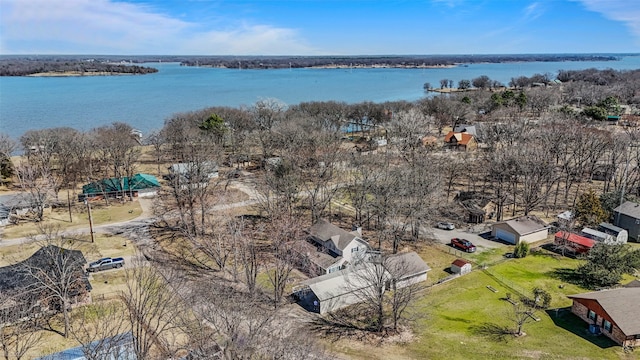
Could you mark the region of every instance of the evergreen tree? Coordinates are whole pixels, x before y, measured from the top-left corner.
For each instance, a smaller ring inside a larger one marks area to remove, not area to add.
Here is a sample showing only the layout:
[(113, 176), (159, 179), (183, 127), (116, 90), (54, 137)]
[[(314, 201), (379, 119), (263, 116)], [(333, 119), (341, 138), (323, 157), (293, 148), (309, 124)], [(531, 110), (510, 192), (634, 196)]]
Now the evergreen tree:
[(585, 226), (596, 225), (606, 220), (607, 219), (607, 215), (598, 197), (592, 189), (588, 189), (590, 190), (581, 194), (575, 207), (576, 220)]

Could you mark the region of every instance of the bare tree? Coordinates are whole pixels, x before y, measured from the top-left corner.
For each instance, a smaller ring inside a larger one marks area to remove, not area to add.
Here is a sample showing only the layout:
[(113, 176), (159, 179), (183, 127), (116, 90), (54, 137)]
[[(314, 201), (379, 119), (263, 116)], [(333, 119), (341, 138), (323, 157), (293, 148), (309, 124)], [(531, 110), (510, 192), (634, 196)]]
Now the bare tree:
[(49, 206), (49, 202), (55, 197), (55, 192), (49, 181), (52, 178), (45, 168), (33, 165), (27, 162), (18, 166), (16, 169), (16, 173), (21, 189), (27, 194), (31, 208), (35, 216), (35, 221), (41, 221), (44, 216), (44, 209)]
[(179, 278), (175, 272), (168, 272), (164, 275), (155, 266), (138, 263), (132, 268), (125, 270), (126, 278), (126, 289), (121, 293), (121, 298), (125, 306), (128, 325), (132, 331), (136, 356), (141, 359), (148, 359), (154, 354), (160, 354), (167, 357), (172, 356), (177, 334), (173, 331), (176, 327), (176, 318), (183, 309), (179, 296), (184, 280)]
[(275, 314), (254, 297), (238, 291), (233, 288), (222, 285), (212, 286), (208, 282), (196, 287), (192, 297), (193, 307), (202, 321), (215, 329), (219, 335), (217, 342), (225, 359), (244, 359), (259, 358), (261, 353), (267, 348), (269, 335), (267, 329)]
[(281, 216), (270, 220), (267, 232), (269, 235), (272, 245), (272, 267), (267, 271), (270, 282), (273, 287), (273, 295), (275, 308), (278, 308), (282, 300), (284, 294), (285, 288), (288, 283), (291, 272), (295, 268), (294, 258), (299, 253), (295, 251), (302, 235), (302, 225), (298, 218), (285, 216)]
[(42, 335), (36, 323), (37, 318), (30, 313), (30, 304), (8, 294), (0, 294), (0, 347), (2, 351), (3, 359), (8, 360), (12, 359), (19, 360), (25, 358), (30, 351), (38, 347), (42, 340)]
[(72, 304), (83, 302), (87, 296), (89, 283), (84, 272), (86, 261), (81, 251), (77, 250), (77, 245), (76, 241), (64, 238), (57, 227), (43, 227), (39, 228), (41, 240), (37, 240), (41, 247), (24, 265), (27, 272), (33, 280), (31, 290), (39, 295), (41, 302), (47, 304), (50, 308), (59, 310), (63, 314), (64, 324), (63, 336), (67, 338), (70, 334), (70, 313)]
[(71, 331), (71, 335), (80, 345), (85, 358), (89, 360), (100, 360), (110, 355), (116, 358), (125, 351), (129, 341), (133, 341), (129, 327), (123, 315), (125, 313), (122, 302), (117, 301), (113, 301), (106, 303), (96, 304), (80, 307), (77, 311), (76, 321), (73, 325)]

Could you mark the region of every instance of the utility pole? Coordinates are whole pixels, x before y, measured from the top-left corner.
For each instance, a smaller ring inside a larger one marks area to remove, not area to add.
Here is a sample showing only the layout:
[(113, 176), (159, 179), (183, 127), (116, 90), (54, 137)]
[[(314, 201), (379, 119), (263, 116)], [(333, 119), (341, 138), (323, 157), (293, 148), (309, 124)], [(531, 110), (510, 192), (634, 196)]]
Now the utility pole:
[(91, 238), (91, 242), (94, 243), (95, 238), (94, 240), (93, 222), (92, 218), (91, 207), (89, 202), (87, 198), (85, 198), (84, 202), (87, 206), (89, 219), (90, 233)]
[(67, 189), (68, 201), (69, 218), (69, 222), (71, 223), (72, 221), (72, 216), (71, 205), (70, 198), (69, 189)]

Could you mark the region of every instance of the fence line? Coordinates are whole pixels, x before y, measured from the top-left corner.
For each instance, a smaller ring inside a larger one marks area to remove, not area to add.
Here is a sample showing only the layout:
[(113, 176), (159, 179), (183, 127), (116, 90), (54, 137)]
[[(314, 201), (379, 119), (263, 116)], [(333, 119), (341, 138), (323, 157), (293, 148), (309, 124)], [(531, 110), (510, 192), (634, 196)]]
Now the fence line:
[(519, 285), (512, 281), (507, 279), (504, 277), (491, 272), (488, 268), (483, 268), (482, 271), (497, 282), (508, 289), (511, 290), (520, 296), (529, 297), (530, 291), (525, 289)]

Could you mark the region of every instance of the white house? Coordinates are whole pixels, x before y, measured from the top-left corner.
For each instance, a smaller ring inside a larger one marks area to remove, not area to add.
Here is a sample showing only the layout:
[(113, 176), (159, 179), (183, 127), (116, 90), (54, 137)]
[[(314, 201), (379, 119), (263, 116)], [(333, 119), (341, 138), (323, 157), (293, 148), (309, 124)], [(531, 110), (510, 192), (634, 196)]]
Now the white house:
[(524, 242), (531, 243), (546, 239), (548, 235), (548, 225), (543, 221), (537, 217), (532, 215), (528, 215), (496, 223), (492, 225), (491, 235), (496, 238), (512, 244), (517, 244), (522, 241)]
[(316, 254), (308, 254), (309, 260), (316, 266), (321, 269), (321, 273), (331, 273), (362, 259), (371, 248), (368, 243), (361, 238), (361, 233), (357, 230), (348, 232), (334, 225), (323, 219), (321, 219), (309, 229), (309, 239), (317, 246)]
[(375, 255), (347, 268), (303, 281), (294, 288), (294, 293), (302, 305), (312, 311), (324, 314), (361, 302), (364, 294), (370, 287), (374, 292), (379, 278), (384, 280), (384, 289), (401, 288), (427, 280), (427, 272), (431, 269), (415, 251), (387, 256), (383, 261), (376, 261)]

